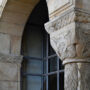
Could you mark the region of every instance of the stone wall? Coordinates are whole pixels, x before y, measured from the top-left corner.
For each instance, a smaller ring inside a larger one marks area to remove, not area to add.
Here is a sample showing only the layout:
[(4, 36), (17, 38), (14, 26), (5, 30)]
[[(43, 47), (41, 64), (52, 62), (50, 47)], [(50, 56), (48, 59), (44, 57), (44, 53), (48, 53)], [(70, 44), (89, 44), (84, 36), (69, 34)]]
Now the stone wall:
[[(7, 54), (11, 53), (10, 54), (20, 55), (21, 41), (22, 36), (24, 28), (25, 25), (29, 15), (30, 15), (30, 13), (33, 9), (36, 4), (37, 4), (38, 0), (17, 0), (19, 1), (15, 0), (8, 0), (8, 1), (3, 12), (2, 16), (0, 20), (0, 33), (3, 34), (5, 34), (1, 36), (3, 40), (3, 37), (7, 37), (5, 38), (8, 39), (6, 43), (8, 42), (9, 43), (8, 50), (10, 50), (6, 52), (8, 52)], [(2, 46), (3, 42), (5, 45), (5, 42), (3, 41), (0, 46), (2, 47), (0, 48), (6, 48), (8, 47)], [(3, 53), (4, 51), (0, 49), (0, 52)]]
[[(30, 14), (35, 6), (38, 2), (40, 0), (7, 0), (9, 1), (5, 0), (1, 0), (0, 3), (0, 17), (1, 15), (0, 22), (0, 90), (20, 90), (20, 71), (21, 67), (22, 57), (20, 54), (21, 46), (22, 35), (24, 30), (25, 25)], [(7, 5), (6, 3), (7, 1)], [(3, 14), (2, 12), (3, 10)]]
[(20, 69), (22, 60), (22, 56), (16, 56), (1, 54), (0, 52), (0, 90), (20, 90)]

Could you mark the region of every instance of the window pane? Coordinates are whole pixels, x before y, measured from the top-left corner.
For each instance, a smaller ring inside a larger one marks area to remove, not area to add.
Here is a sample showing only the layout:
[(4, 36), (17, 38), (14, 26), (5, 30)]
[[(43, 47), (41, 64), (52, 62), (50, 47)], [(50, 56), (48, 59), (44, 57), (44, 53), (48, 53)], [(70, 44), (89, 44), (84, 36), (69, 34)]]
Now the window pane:
[(49, 59), (48, 63), (49, 67), (47, 68), (49, 68), (49, 72), (57, 71), (57, 57), (55, 57), (50, 59)]
[(48, 90), (57, 90), (57, 75), (56, 74), (54, 75), (50, 75), (49, 78), (49, 84), (48, 82), (49, 86), (48, 84), (49, 88)]
[(43, 57), (46, 58), (46, 54), (47, 46), (46, 48), (47, 44), (46, 46), (47, 42), (46, 35), (44, 35), (43, 40)]
[(24, 44), (23, 49), (24, 47), (24, 51), (23, 51), (25, 56), (38, 57), (40, 58), (42, 55), (42, 35), (41, 31), (37, 30), (33, 30), (36, 28), (32, 27), (34, 28), (31, 27), (30, 29), (32, 30), (28, 30), (28, 31), (25, 37)]
[(49, 44), (48, 49), (49, 49), (48, 54), (49, 56), (52, 55), (56, 54), (52, 47), (51, 48), (50, 42), (49, 40)]
[(64, 73), (60, 73), (59, 76), (60, 74), (59, 78), (60, 76), (59, 81), (60, 81), (59, 84), (59, 90), (64, 90)]
[(44, 60), (43, 63), (43, 71), (44, 69), (43, 73), (46, 74), (46, 60)]
[(21, 86), (21, 90), (27, 90), (27, 85), (26, 78), (24, 77), (22, 77)]
[(46, 90), (46, 77), (43, 77), (43, 90)]
[(28, 60), (27, 65), (26, 73), (27, 71), (27, 73), (40, 74), (42, 73), (42, 61), (34, 60)]
[[(23, 83), (24, 87), (23, 85), (24, 89), (22, 90), (41, 90), (41, 77), (35, 76), (26, 76), (26, 79), (23, 81), (26, 83)], [(24, 84), (25, 84), (25, 85), (24, 86)]]

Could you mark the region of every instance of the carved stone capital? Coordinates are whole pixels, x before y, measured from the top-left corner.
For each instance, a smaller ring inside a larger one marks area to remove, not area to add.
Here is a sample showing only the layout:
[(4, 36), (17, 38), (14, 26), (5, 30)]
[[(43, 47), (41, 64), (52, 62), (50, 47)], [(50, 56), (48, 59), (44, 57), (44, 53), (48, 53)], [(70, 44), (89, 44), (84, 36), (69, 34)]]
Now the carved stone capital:
[(50, 39), (51, 45), (61, 59), (64, 60), (70, 58), (81, 58), (79, 59), (85, 58), (89, 58), (90, 56), (90, 13), (89, 13), (86, 11), (85, 11), (78, 9), (72, 9), (68, 11), (63, 14), (62, 14), (57, 18), (54, 19), (47, 23), (46, 24), (45, 26), (47, 31), (50, 35)]
[(16, 56), (10, 55), (1, 54), (0, 52), (0, 62), (1, 62), (14, 63), (21, 63), (23, 59), (22, 58), (24, 57), (20, 56)]

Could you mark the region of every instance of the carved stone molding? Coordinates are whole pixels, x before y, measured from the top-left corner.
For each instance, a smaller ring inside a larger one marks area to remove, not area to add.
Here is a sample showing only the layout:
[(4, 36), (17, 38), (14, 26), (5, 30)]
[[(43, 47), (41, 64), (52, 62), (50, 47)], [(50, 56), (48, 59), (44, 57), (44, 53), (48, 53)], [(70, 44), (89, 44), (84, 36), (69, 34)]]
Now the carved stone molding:
[(1, 54), (0, 52), (0, 62), (1, 62), (14, 63), (21, 63), (22, 62), (22, 58), (24, 57), (20, 56), (16, 56), (10, 55)]
[(69, 24), (73, 22), (87, 23), (90, 23), (90, 13), (86, 12), (88, 11), (77, 9), (72, 9), (74, 8), (71, 9), (64, 13), (59, 16), (60, 17), (55, 18), (49, 22), (45, 24), (46, 29), (49, 34), (60, 29)]
[(74, 58), (75, 59), (71, 58), (73, 59), (65, 59), (63, 62), (64, 65), (70, 63), (68, 64), (73, 63), (90, 63), (90, 58), (84, 58), (86, 59), (82, 58), (84, 59)]
[(60, 13), (64, 11), (68, 8), (73, 6), (74, 8), (75, 4), (75, 1), (73, 0), (62, 0), (64, 1), (60, 0), (46, 0), (47, 2), (49, 13), (50, 18), (51, 18), (58, 15)]

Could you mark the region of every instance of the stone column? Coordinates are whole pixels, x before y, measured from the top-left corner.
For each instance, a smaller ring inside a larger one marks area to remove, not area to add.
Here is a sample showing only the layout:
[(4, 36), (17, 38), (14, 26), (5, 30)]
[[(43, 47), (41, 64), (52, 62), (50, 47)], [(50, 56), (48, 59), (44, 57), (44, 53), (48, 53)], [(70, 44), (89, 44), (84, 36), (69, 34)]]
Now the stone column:
[[(46, 1), (48, 2), (49, 14), (50, 20), (49, 22), (45, 24), (46, 30), (50, 35), (50, 39), (51, 45), (63, 62), (63, 63), (65, 66), (65, 90), (90, 90), (90, 1), (88, 0), (64, 0), (59, 3), (59, 2), (55, 5), (56, 3), (55, 2), (58, 1), (59, 0), (53, 0), (54, 2), (51, 3), (50, 1), (50, 0)], [(52, 4), (53, 3), (54, 7), (55, 6), (57, 6), (57, 9), (55, 10), (53, 10), (52, 5)], [(63, 1), (68, 1), (68, 4), (67, 2), (63, 3), (65, 2)], [(50, 2), (51, 4), (51, 6), (50, 7)]]
[(0, 52), (0, 90), (20, 90), (20, 70), (21, 66), (22, 56), (14, 56), (2, 54)]

